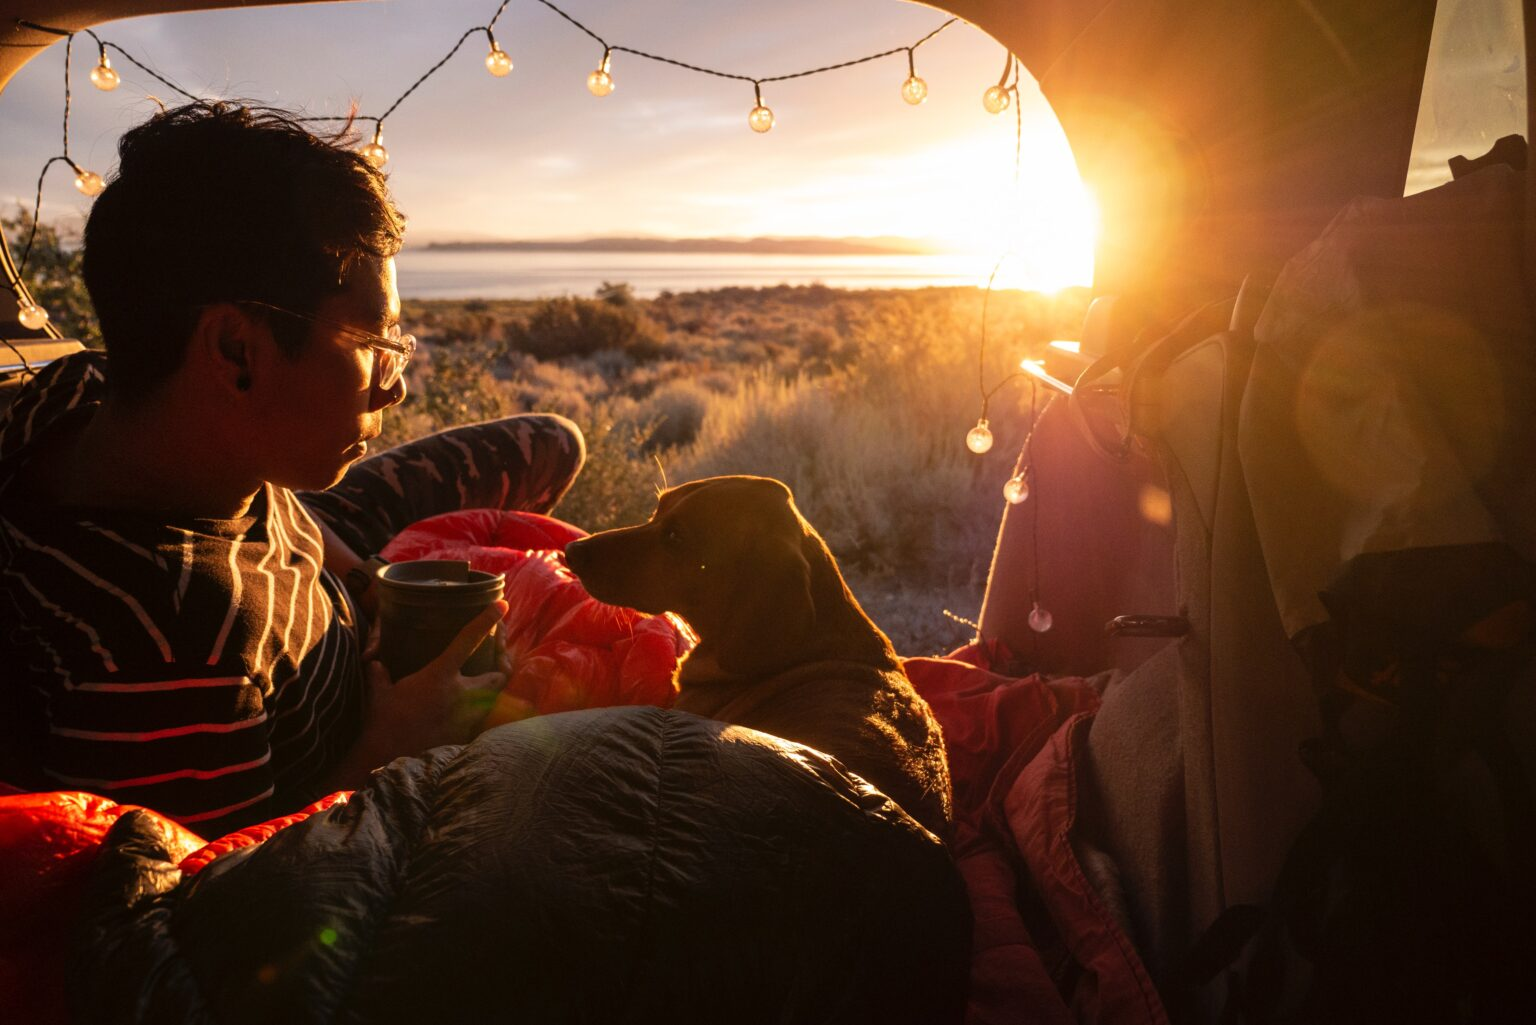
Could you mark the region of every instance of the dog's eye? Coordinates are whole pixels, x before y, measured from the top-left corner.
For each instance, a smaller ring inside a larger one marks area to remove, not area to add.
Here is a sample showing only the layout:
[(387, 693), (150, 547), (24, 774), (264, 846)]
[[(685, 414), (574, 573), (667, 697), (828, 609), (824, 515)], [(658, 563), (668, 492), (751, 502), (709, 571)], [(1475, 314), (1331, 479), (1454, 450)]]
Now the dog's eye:
[(670, 547), (681, 547), (683, 540), (682, 536), (676, 528), (669, 528), (664, 535), (664, 541)]

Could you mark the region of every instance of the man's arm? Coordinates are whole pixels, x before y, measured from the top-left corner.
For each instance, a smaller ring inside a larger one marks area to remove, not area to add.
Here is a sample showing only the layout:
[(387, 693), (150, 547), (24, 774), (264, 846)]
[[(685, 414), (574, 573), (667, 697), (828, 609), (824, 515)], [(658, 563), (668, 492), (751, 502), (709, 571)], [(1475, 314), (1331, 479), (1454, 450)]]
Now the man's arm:
[(323, 544), (323, 558), (325, 568), (344, 580), (349, 572), (362, 566), (364, 560), (336, 535), (323, 518), (316, 516), (310, 517), (320, 528)]
[(319, 527), (322, 538), (324, 567), (335, 575), (343, 582), (353, 599), (370, 617), (376, 609), (376, 593), (374, 585), (373, 571), (384, 561), (376, 556), (365, 560), (350, 548), (328, 525), (322, 517), (312, 515), (311, 519)]

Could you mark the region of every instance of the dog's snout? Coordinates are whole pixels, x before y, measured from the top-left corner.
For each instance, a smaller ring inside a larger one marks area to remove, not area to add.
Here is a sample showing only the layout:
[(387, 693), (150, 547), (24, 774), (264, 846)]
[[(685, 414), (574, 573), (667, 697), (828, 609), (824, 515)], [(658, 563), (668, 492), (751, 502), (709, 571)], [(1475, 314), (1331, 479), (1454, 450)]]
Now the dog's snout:
[(570, 543), (564, 548), (566, 562), (570, 569), (579, 576), (586, 570), (590, 569), (591, 557), (589, 539), (581, 539)]

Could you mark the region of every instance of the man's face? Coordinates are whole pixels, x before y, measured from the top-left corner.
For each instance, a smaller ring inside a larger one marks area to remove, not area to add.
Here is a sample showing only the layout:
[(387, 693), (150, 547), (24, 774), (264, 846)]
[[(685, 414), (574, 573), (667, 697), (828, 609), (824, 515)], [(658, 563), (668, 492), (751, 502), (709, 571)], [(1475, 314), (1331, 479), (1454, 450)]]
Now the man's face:
[[(385, 392), (377, 387), (377, 353), (355, 338), (326, 323), (312, 324), (304, 348), (296, 359), (278, 358), (259, 407), (260, 443), (266, 465), (263, 477), (271, 483), (295, 489), (325, 489), (335, 484), (352, 464), (367, 454), (368, 442), (380, 434), (384, 409), (404, 399), (404, 380)], [(399, 321), (400, 308), (394, 260), (373, 258), (356, 263), (346, 278), (344, 290), (321, 303), (314, 316), (372, 335), (380, 335)]]

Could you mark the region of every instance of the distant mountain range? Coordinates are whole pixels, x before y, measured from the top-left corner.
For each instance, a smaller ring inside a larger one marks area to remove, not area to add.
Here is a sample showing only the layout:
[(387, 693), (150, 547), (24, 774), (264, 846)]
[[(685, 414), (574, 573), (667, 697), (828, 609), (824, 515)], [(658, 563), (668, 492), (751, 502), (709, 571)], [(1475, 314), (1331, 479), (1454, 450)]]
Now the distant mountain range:
[(556, 251), (742, 253), (810, 255), (927, 255), (942, 251), (939, 247), (916, 240), (893, 237), (830, 238), (816, 237), (782, 238), (776, 237), (738, 238), (693, 238), (677, 239), (638, 237), (612, 237), (571, 240), (475, 240), (432, 242), (420, 248), (437, 251)]

